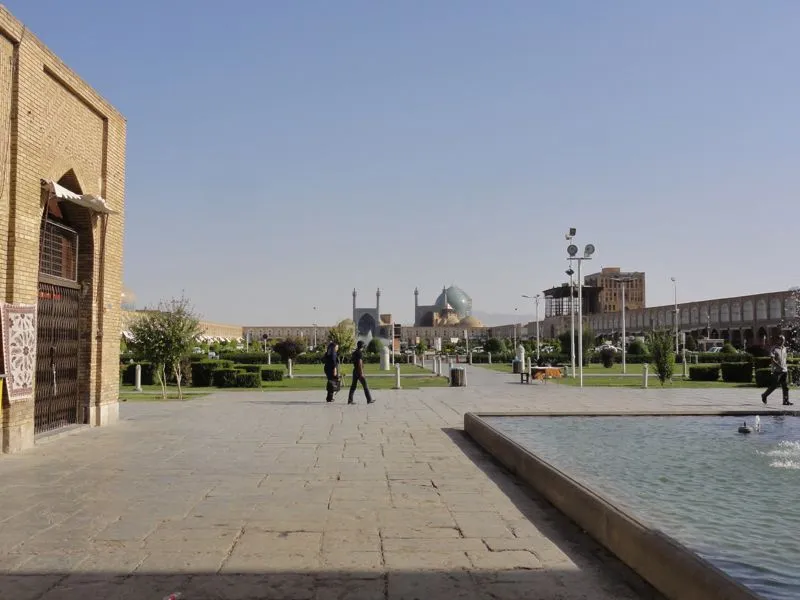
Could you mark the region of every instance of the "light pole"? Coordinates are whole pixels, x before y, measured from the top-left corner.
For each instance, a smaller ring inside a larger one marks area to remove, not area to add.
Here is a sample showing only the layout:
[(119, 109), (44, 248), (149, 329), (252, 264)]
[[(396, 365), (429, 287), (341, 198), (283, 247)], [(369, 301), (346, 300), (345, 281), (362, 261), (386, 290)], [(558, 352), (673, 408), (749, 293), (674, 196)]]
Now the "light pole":
[(676, 356), (679, 352), (679, 312), (677, 300), (677, 281), (675, 277), (670, 277), (673, 284), (674, 292), (674, 310), (675, 332), (675, 348)]
[(569, 306), (570, 314), (570, 348), (571, 370), (572, 378), (574, 379), (576, 375), (575, 356), (575, 346), (574, 299), (574, 281), (573, 277), (575, 272), (572, 268), (572, 262), (570, 259), (570, 266), (566, 273), (570, 278), (570, 282), (569, 286), (570, 292)]
[(317, 327), (316, 320), (317, 308), (315, 305), (313, 308), (314, 313), (313, 334), (313, 347), (316, 348), (317, 344)]
[(536, 348), (537, 362), (540, 358), (540, 340), (539, 317), (539, 302), (541, 298), (541, 294), (537, 294), (533, 297), (528, 295), (523, 294), (522, 297), (535, 300), (535, 308), (536, 330)]
[(625, 283), (635, 280), (629, 277), (627, 278), (613, 278), (612, 280), (621, 283), (622, 327), (622, 370), (623, 374), (626, 374), (626, 348), (627, 344), (626, 331), (626, 310)]
[[(578, 317), (579, 324), (578, 331), (578, 359), (580, 387), (583, 387), (583, 324), (582, 320), (583, 314), (582, 298), (583, 298), (582, 290), (583, 286), (582, 273), (582, 262), (586, 260), (590, 260), (595, 251), (595, 247), (591, 244), (587, 244), (584, 249), (584, 255), (581, 257), (576, 256), (578, 252), (578, 247), (574, 244), (570, 244), (567, 249), (568, 256), (568, 260), (576, 260), (578, 263)], [(574, 235), (573, 230), (571, 230), (572, 237)]]
[(513, 342), (514, 352), (516, 352), (517, 344), (517, 315), (518, 307), (515, 307), (514, 327), (513, 330)]

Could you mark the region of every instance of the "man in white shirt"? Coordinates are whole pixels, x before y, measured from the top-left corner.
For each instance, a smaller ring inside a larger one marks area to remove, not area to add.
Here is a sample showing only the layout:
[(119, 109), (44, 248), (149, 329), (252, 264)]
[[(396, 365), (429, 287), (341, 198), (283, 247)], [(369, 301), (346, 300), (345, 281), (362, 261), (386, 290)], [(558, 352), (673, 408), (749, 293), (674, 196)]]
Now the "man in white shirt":
[(780, 386), (783, 394), (783, 405), (788, 406), (794, 405), (789, 400), (788, 377), (787, 352), (785, 338), (782, 334), (778, 339), (778, 344), (773, 350), (771, 355), (772, 359), (771, 367), (774, 378), (772, 385), (761, 395), (762, 401), (766, 406), (768, 396)]

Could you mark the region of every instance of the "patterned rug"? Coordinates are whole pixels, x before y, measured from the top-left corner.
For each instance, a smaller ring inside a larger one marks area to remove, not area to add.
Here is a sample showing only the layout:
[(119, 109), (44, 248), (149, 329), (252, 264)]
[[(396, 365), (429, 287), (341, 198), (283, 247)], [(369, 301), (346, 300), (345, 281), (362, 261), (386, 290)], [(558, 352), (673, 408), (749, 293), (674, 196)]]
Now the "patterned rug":
[(0, 314), (3, 348), (4, 365), (6, 378), (5, 385), (10, 401), (32, 397), (35, 377), (37, 333), (36, 328), (36, 305), (29, 305), (0, 303)]

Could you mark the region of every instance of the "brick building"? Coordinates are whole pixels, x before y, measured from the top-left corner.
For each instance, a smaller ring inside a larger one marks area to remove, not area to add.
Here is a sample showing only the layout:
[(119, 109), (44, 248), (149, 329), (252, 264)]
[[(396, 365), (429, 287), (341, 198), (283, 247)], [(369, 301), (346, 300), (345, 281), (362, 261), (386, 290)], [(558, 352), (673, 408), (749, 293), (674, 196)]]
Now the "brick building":
[(124, 118), (50, 51), (2, 6), (0, 6), (0, 306), (2, 313), (0, 370), (5, 374), (1, 416), (0, 441), (4, 452), (16, 452), (34, 445), (35, 436), (74, 425), (107, 425), (118, 419), (118, 377), (126, 125)]
[(621, 272), (620, 267), (605, 267), (600, 272), (585, 276), (584, 281), (585, 286), (595, 287), (599, 289), (598, 299), (600, 312), (604, 313), (622, 311), (622, 288), (624, 283), (625, 291), (625, 305), (627, 309), (636, 310), (646, 308), (645, 272)]

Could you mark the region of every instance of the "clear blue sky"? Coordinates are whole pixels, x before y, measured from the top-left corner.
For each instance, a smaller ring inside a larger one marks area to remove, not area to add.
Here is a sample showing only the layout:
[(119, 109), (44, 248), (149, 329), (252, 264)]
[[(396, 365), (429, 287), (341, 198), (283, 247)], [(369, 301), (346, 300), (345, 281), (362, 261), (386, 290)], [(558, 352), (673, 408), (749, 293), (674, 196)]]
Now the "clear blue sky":
[(492, 313), (534, 312), (519, 295), (532, 294), (565, 279), (565, 229), (576, 226), (580, 243), (593, 242), (598, 249), (590, 270), (608, 266), (647, 271), (648, 305), (672, 302), (671, 276), (678, 277), (680, 301), (784, 289), (800, 283), (797, 255), (797, 225), (800, 221), (800, 80), (797, 75), (800, 4), (793, 0), (594, 1), (304, 1), (5, 0), (9, 9), (128, 118), (125, 280), (144, 305), (185, 291), (206, 319), (236, 323), (305, 323), (333, 321), (349, 315), (353, 287), (371, 304), (376, 286), (383, 288), (382, 308), (406, 323), (412, 319), (414, 286), (420, 286), (422, 301), (432, 302), (444, 284), (456, 283), (472, 295), (475, 309)]

